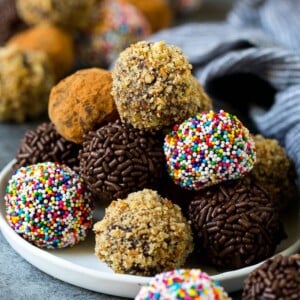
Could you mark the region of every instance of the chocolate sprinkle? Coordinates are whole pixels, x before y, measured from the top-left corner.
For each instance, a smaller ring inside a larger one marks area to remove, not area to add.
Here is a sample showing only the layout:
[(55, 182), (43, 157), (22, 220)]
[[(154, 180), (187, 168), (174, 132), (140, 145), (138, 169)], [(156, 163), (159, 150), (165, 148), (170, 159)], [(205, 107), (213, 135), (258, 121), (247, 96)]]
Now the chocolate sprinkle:
[(296, 255), (286, 256), (279, 255), (272, 259), (269, 259), (249, 274), (244, 283), (242, 299), (244, 300), (261, 299), (279, 299), (283, 300), (300, 299), (300, 254), (294, 254)]
[(14, 169), (17, 169), (21, 167), (42, 162), (58, 162), (66, 165), (72, 168), (78, 167), (79, 163), (77, 156), (80, 148), (77, 144), (67, 141), (62, 137), (57, 132), (53, 123), (42, 123), (34, 130), (27, 131), (24, 136), (22, 140), (16, 156), (16, 162), (14, 165)]
[(236, 180), (225, 182), (216, 186), (197, 192), (190, 204), (189, 209), (189, 215), (201, 248), (213, 265), (232, 269), (239, 268), (253, 264), (263, 260), (274, 254), (277, 244), (286, 236), (276, 208), (268, 193), (255, 183), (248, 178), (244, 178)]
[(80, 166), (80, 173), (82, 177), (86, 182), (89, 188), (94, 195), (105, 201), (126, 197), (130, 193), (145, 188), (155, 188), (158, 184), (162, 176), (162, 171), (164, 167), (164, 156), (162, 146), (162, 139), (158, 135), (153, 132), (146, 132), (132, 127), (117, 120), (116, 122), (107, 124), (96, 131), (91, 131), (84, 136), (83, 149), (79, 152)]

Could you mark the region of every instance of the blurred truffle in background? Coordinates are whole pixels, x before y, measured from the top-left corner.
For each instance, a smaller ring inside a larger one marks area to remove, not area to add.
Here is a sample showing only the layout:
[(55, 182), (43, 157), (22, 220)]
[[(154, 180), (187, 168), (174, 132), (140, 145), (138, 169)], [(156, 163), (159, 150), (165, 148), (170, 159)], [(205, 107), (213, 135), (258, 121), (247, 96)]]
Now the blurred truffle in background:
[(17, 13), (15, 0), (0, 0), (0, 46), (4, 44), (7, 39), (11, 36), (23, 29), (26, 28), (26, 24), (20, 19)]
[(140, 10), (142, 12), (149, 22), (151, 26), (152, 31), (155, 32), (164, 28), (169, 27), (173, 24), (174, 16), (174, 14), (171, 7), (168, 2), (169, 1), (163, 0), (126, 0)]
[(105, 0), (100, 2), (95, 8), (90, 18), (90, 25), (78, 34), (76, 40), (76, 52), (77, 68), (96, 67), (108, 67), (118, 56), (121, 51), (131, 44), (144, 39), (151, 33), (151, 27), (148, 21), (138, 8), (123, 0)]
[(41, 51), (26, 51), (10, 46), (0, 48), (0, 121), (24, 122), (29, 119), (39, 116), (47, 111), (48, 99), (51, 89), (54, 84), (55, 77), (47, 55)]
[(53, 24), (72, 30), (85, 27), (88, 23), (91, 11), (93, 10), (94, 6), (96, 0), (62, 0), (16, 0), (17, 8), (20, 17), (29, 25), (34, 25), (42, 23), (49, 23)]
[(49, 57), (50, 62), (52, 65), (57, 78), (58, 79), (63, 77), (73, 68), (74, 60), (74, 52), (73, 39), (71, 35), (66, 31), (60, 28), (50, 24), (40, 24), (42, 25), (35, 26), (21, 32), (15, 35), (10, 39), (8, 41), (7, 45), (13, 45), (21, 49), (26, 50), (37, 50), (45, 52)]

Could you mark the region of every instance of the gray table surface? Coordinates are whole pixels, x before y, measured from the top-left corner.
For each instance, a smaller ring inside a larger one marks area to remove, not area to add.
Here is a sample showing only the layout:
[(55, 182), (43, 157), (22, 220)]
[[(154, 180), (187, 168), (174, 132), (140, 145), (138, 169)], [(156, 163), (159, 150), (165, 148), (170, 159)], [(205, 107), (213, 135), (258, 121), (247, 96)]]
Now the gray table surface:
[[(56, 279), (40, 271), (26, 261), (13, 250), (0, 232), (0, 299), (10, 300), (12, 299), (17, 300), (22, 299), (39, 300), (44, 299), (51, 300), (62, 299), (60, 300), (83, 299), (87, 300), (98, 299), (120, 299), (120, 298), (97, 293), (74, 286)], [(0, 123), (0, 170), (11, 160), (15, 157), (16, 151), (25, 132), (30, 129), (34, 129), (42, 120), (30, 122), (23, 124), (16, 124)], [(222, 20), (234, 1), (216, 0), (207, 0), (199, 13), (190, 19), (202, 21)], [(240, 299), (240, 293), (232, 295), (235, 299)], [(185, 20), (181, 20), (183, 23)]]

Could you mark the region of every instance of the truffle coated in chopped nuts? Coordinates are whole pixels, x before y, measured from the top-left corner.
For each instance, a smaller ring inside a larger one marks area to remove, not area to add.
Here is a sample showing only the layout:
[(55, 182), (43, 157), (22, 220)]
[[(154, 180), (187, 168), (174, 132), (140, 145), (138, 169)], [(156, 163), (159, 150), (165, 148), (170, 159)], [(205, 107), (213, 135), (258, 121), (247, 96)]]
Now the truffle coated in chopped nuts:
[(183, 216), (179, 207), (168, 200), (161, 197), (156, 191), (145, 189), (141, 191), (129, 194), (127, 198), (122, 200), (120, 199), (114, 201), (107, 207), (104, 218), (94, 225), (94, 231), (96, 235), (96, 244), (95, 251), (100, 260), (108, 264), (115, 272), (139, 275), (151, 275), (171, 269), (180, 267), (184, 262), (193, 249), (192, 234), (190, 226), (187, 221)]
[(51, 88), (54, 84), (55, 78), (53, 71), (50, 64), (48, 56), (44, 52), (38, 51), (30, 51), (20, 50), (12, 46), (0, 47), (0, 121), (12, 121), (21, 123), (30, 118), (36, 117), (47, 111), (48, 100)]
[(300, 254), (292, 254), (294, 255), (285, 256), (279, 255), (266, 261), (248, 275), (244, 282), (242, 298), (243, 300), (262, 299), (279, 299), (283, 300), (300, 299)]
[(181, 122), (185, 119), (198, 113), (204, 110), (208, 111), (212, 105), (211, 101), (191, 73), (191, 66), (186, 58), (178, 47), (168, 45), (162, 41), (153, 43), (153, 42), (142, 41), (132, 45), (123, 51), (118, 58), (112, 71), (113, 82), (112, 89), (112, 94), (115, 100), (118, 111), (122, 120), (138, 128), (153, 129), (158, 130)]
[(297, 187), (295, 182), (296, 174), (292, 160), (287, 155), (284, 148), (280, 146), (277, 140), (265, 138), (261, 135), (255, 135), (254, 138), (257, 156), (254, 166), (250, 174), (254, 179), (273, 195), (274, 199), (280, 210), (282, 210), (287, 207), (289, 202), (297, 196)]
[(57, 78), (61, 78), (67, 74), (73, 66), (74, 60), (74, 50), (72, 38), (70, 34), (66, 31), (55, 26), (48, 24), (43, 24), (23, 31), (13, 36), (7, 43), (9, 45), (13, 45), (21, 49), (30, 50), (38, 50), (43, 51), (47, 53), (52, 64)]
[(23, 20), (30, 25), (38, 24), (47, 22), (53, 24), (69, 29), (73, 29), (85, 27), (88, 23), (91, 11), (96, 0), (27, 0), (16, 0), (18, 13)]
[(65, 78), (55, 85), (51, 91), (49, 102), (49, 107), (48, 111), (50, 119), (54, 124), (58, 132), (67, 140), (80, 144), (83, 140), (83, 134), (91, 130), (96, 130), (102, 123), (117, 119), (117, 113), (114, 101), (110, 94), (112, 81), (111, 74), (108, 70), (95, 68), (80, 70)]
[(224, 182), (197, 192), (189, 207), (189, 217), (195, 230), (195, 237), (202, 252), (214, 266), (236, 269), (257, 263), (273, 255), (277, 246), (286, 236), (283, 226), (279, 218), (279, 214), (277, 209), (269, 194), (258, 185), (248, 176), (235, 180)]

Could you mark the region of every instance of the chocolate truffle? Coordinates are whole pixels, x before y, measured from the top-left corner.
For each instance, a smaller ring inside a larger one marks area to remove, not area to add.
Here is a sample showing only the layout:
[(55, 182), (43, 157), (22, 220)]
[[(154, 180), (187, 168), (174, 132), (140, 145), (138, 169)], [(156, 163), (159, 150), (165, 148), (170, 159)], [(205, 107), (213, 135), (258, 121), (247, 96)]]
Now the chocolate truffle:
[(49, 23), (57, 25), (64, 27), (68, 29), (73, 29), (85, 27), (88, 23), (91, 11), (92, 10), (96, 0), (51, 0), (16, 0), (18, 13), (23, 20), (30, 25), (33, 25), (43, 23)]
[(78, 71), (62, 80), (52, 88), (49, 101), (48, 113), (50, 119), (54, 124), (59, 134), (69, 141), (80, 144), (83, 140), (83, 134), (91, 130), (97, 129), (101, 124), (117, 118), (117, 113), (114, 101), (110, 94), (111, 92), (112, 79), (110, 71), (96, 68), (92, 68)]
[(273, 255), (277, 246), (282, 239), (286, 237), (282, 224), (279, 219), (279, 214), (272, 200), (267, 192), (249, 178), (245, 178), (224, 182), (209, 188), (199, 191), (192, 201), (189, 207), (189, 217), (195, 230), (195, 234), (201, 249), (208, 259), (214, 266), (234, 269), (243, 267), (257, 263)]
[(136, 300), (168, 299), (171, 300), (184, 299), (191, 300), (195, 299), (199, 300), (203, 299), (214, 300), (224, 300), (231, 299), (220, 285), (207, 274), (199, 269), (176, 269), (155, 275), (155, 277), (151, 279), (148, 285), (142, 287), (135, 299)]
[(123, 51), (118, 58), (112, 71), (113, 82), (112, 89), (112, 94), (115, 100), (121, 119), (137, 128), (154, 129), (158, 130), (163, 128), (172, 126), (201, 111), (207, 111), (211, 109), (212, 103), (196, 79), (191, 74), (191, 66), (181, 50), (177, 47), (169, 45), (162, 41), (153, 43), (153, 42), (142, 41), (132, 45)]
[(295, 255), (285, 256), (279, 255), (271, 259), (269, 259), (249, 274), (244, 282), (242, 298), (243, 300), (262, 299), (279, 299), (283, 300), (300, 299), (300, 254), (293, 254)]
[(256, 135), (254, 138), (256, 148), (257, 158), (252, 171), (250, 172), (251, 176), (273, 195), (274, 199), (280, 210), (284, 209), (292, 199), (296, 197), (297, 193), (296, 178), (296, 174), (292, 160), (287, 155), (284, 148), (280, 146), (277, 140), (265, 138), (261, 135)]
[(54, 249), (72, 246), (85, 239), (92, 226), (92, 220), (93, 202), (91, 194), (86, 189), (82, 180), (79, 175), (67, 166), (50, 162), (46, 162), (20, 168), (13, 174), (7, 185), (5, 197), (5, 204), (6, 218), (10, 226), (27, 241), (39, 247), (43, 248)]
[(0, 47), (4, 44), (6, 40), (17, 32), (25, 28), (26, 28), (26, 26), (24, 22), (22, 22), (17, 13), (15, 0), (0, 0)]
[(58, 133), (52, 123), (41, 123), (37, 128), (33, 130), (27, 131), (21, 141), (20, 146), (17, 152), (16, 157), (16, 161), (14, 165), (14, 169), (17, 169), (21, 167), (42, 162), (57, 162), (68, 165), (70, 167), (74, 167), (79, 166), (79, 161), (77, 157), (80, 147), (76, 144), (67, 141), (62, 137)]
[(248, 173), (253, 167), (255, 159), (255, 147), (253, 138), (246, 127), (239, 121), (237, 117), (222, 110), (218, 112), (201, 113), (189, 118), (179, 125), (175, 125), (172, 131), (165, 136), (164, 151), (169, 173), (174, 182), (182, 187), (193, 190), (198, 190), (231, 179), (236, 179)]
[(112, 200), (125, 197), (131, 192), (137, 191), (146, 187), (155, 188), (162, 178), (162, 171), (164, 167), (164, 158), (161, 138), (152, 132), (145, 132), (123, 123), (118, 120), (116, 122), (105, 125), (95, 131), (91, 131), (84, 136), (83, 149), (79, 152), (80, 168), (80, 173), (91, 191), (102, 201)]
[(159, 30), (163, 29), (172, 25), (173, 19), (173, 13), (171, 8), (167, 1), (163, 0), (125, 0), (130, 3), (139, 9), (145, 16), (149, 22), (151, 26), (152, 31), (155, 32)]
[(0, 47), (0, 92), (0, 121), (12, 121), (21, 123), (28, 119), (36, 117), (47, 111), (48, 100), (51, 88), (54, 84), (55, 77), (47, 55), (43, 52), (39, 51), (25, 51), (12, 47)]
[(179, 207), (168, 200), (161, 197), (156, 191), (145, 189), (141, 191), (129, 194), (126, 199), (114, 201), (107, 208), (103, 219), (94, 225), (94, 229), (96, 236), (96, 244), (95, 251), (97, 256), (117, 273), (125, 273), (129, 274), (150, 276), (163, 271), (179, 267), (183, 264), (193, 248), (192, 232), (189, 224), (183, 216)]
[(37, 50), (44, 51), (48, 55), (53, 67), (55, 73), (57, 78), (61, 78), (67, 74), (71, 69), (74, 63), (74, 50), (73, 41), (71, 36), (68, 32), (63, 30), (58, 27), (48, 24), (43, 24), (23, 31), (15, 35), (8, 41), (7, 45), (13, 45), (21, 49), (28, 50)]
[(122, 0), (107, 0), (100, 2), (100, 6), (97, 21), (79, 34), (76, 45), (77, 57), (77, 62), (80, 67), (108, 67), (116, 60), (120, 52), (122, 51), (131, 44), (144, 39), (150, 34), (150, 26), (148, 22), (141, 12), (132, 5)]

